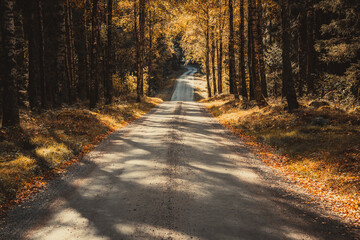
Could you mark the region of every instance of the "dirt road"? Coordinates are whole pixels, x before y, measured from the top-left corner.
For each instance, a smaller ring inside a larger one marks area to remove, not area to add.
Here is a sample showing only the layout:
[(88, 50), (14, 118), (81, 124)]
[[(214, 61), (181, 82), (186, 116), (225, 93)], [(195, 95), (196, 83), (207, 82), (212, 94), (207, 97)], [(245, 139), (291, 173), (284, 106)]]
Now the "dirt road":
[(239, 141), (216, 122), (199, 103), (193, 102), (193, 74), (197, 70), (188, 66), (188, 71), (178, 81), (171, 101), (160, 104), (157, 108), (133, 124), (114, 134), (65, 177), (52, 182), (48, 190), (38, 196), (37, 199), (11, 212), (2, 231), (3, 239), (95, 239), (250, 239), (352, 239), (339, 222), (322, 218), (317, 212), (305, 207), (298, 198), (286, 194), (279, 186), (279, 179), (247, 150)]

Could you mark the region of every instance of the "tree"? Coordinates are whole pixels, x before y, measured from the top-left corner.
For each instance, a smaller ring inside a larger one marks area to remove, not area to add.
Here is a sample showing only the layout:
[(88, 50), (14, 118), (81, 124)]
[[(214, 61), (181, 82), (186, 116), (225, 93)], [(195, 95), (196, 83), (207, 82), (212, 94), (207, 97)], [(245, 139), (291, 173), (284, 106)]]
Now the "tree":
[(313, 6), (311, 6), (312, 0), (308, 0), (309, 6), (307, 12), (307, 61), (306, 74), (307, 88), (308, 94), (311, 94), (315, 95), (316, 91), (314, 83), (315, 65), (315, 61), (316, 55), (315, 57), (314, 42), (314, 13)]
[(268, 97), (267, 84), (266, 76), (265, 71), (264, 52), (263, 35), (263, 13), (262, 0), (257, 0), (257, 5), (258, 19), (257, 23), (258, 31), (258, 35), (259, 53), (260, 77), (261, 87), (262, 93), (264, 97)]
[(240, 20), (239, 33), (240, 41), (239, 52), (240, 50), (239, 57), (239, 69), (240, 77), (239, 81), (241, 82), (241, 94), (244, 100), (248, 98), (247, 90), (247, 86), (245, 72), (245, 46), (244, 27), (244, 21), (245, 23), (244, 14), (244, 0), (240, 0)]
[(112, 17), (113, 2), (112, 0), (108, 0), (107, 5), (107, 59), (106, 64), (107, 62), (106, 72), (105, 89), (106, 93), (105, 95), (106, 103), (109, 104), (112, 102), (113, 92), (112, 94), (113, 88), (112, 76), (113, 74), (113, 65), (114, 57), (113, 59), (112, 29), (112, 21), (113, 15)]
[(233, 0), (229, 0), (228, 5), (229, 3), (229, 77), (230, 93), (234, 95), (235, 99), (239, 99), (236, 81), (235, 58), (235, 54), (234, 45), (235, 45), (234, 38), (234, 16), (233, 18), (234, 13), (233, 4)]
[(289, 8), (288, 0), (281, 0), (281, 20), (282, 32), (281, 30), (282, 36), (282, 52), (283, 70), (282, 74), (283, 84), (283, 91), (285, 94), (287, 100), (288, 106), (289, 111), (291, 112), (299, 107), (295, 90), (292, 73), (292, 69), (290, 59), (290, 40), (291, 42), (290, 33)]
[[(299, 88), (298, 86), (299, 96), (303, 96), (304, 92), (304, 82), (306, 81), (306, 77), (307, 55), (307, 32), (306, 15), (306, 11), (301, 10), (299, 11), (298, 22), (298, 59), (299, 69), (298, 80)], [(302, 3), (301, 7), (306, 9), (306, 4)]]
[(19, 116), (18, 97), (18, 91), (16, 85), (16, 79), (17, 69), (15, 59), (15, 34), (14, 13), (14, 9), (15, 0), (3, 0), (0, 2), (1, 6), (1, 19), (2, 53), (3, 53), (2, 60), (2, 64), (1, 68), (2, 76), (1, 75), (3, 90), (2, 94), (3, 96), (3, 112), (2, 127), (8, 127), (19, 126), (20, 122)]
[(145, 9), (146, 3), (145, 5), (145, 0), (139, 0), (139, 32), (138, 47), (139, 51), (138, 64), (138, 71), (137, 92), (137, 101), (140, 102), (142, 97), (143, 97), (144, 91), (144, 68), (145, 48)]
[(253, 45), (252, 48), (253, 53), (252, 56), (252, 60), (253, 76), (255, 99), (259, 107), (265, 106), (268, 104), (267, 103), (263, 96), (261, 87), (260, 70), (259, 60), (260, 58), (260, 47), (258, 34), (259, 32), (258, 26), (259, 28), (258, 17), (258, 9), (256, 4), (254, 4), (253, 0), (249, 0), (249, 7), (252, 8), (252, 12), (251, 17), (249, 20), (251, 23), (252, 29), (251, 33)]
[(90, 61), (91, 66), (90, 71), (90, 108), (95, 108), (98, 100), (98, 81), (96, 71), (97, 63), (96, 56), (97, 50), (96, 31), (97, 19), (96, 21), (97, 16), (98, 0), (93, 0), (92, 12), (91, 23), (92, 28), (91, 33), (91, 40)]

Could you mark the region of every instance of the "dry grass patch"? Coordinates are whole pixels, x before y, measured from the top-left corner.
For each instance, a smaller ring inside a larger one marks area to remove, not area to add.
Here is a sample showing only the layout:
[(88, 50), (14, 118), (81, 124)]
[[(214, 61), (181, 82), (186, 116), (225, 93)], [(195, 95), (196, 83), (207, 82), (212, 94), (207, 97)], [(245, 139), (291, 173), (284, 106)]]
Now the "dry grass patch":
[[(360, 224), (360, 113), (355, 110), (344, 111), (328, 106), (317, 108), (304, 107), (292, 114), (285, 111), (280, 101), (272, 101), (270, 106), (264, 108), (252, 107), (243, 110), (240, 102), (233, 101), (231, 96), (225, 95), (220, 98), (203, 100), (203, 102), (210, 112), (214, 115), (225, 125), (246, 141), (249, 146), (268, 164), (287, 173), (289, 177), (296, 181), (310, 192), (329, 202), (338, 213), (354, 223)], [(308, 104), (305, 102), (301, 102), (303, 106)]]

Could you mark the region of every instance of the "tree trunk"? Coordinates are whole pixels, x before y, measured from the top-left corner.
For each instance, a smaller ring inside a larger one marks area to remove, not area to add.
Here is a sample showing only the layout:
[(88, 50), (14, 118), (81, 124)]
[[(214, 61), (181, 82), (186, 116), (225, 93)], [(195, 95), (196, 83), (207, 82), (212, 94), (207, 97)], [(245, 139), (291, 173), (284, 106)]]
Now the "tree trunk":
[(252, 11), (251, 6), (249, 3), (250, 0), (248, 0), (248, 55), (248, 70), (249, 80), (250, 100), (252, 100), (255, 98), (254, 81), (253, 54), (253, 45), (252, 26), (252, 20), (251, 22), (252, 16)]
[(44, 40), (44, 30), (43, 26), (42, 5), (42, 0), (38, 0), (35, 9), (36, 7), (36, 21), (38, 26), (39, 34), (39, 48), (38, 46), (39, 53), (38, 57), (39, 65), (40, 83), (41, 103), (41, 108), (43, 109), (47, 107), (46, 94), (46, 85), (44, 59), (44, 45), (45, 47)]
[[(307, 67), (306, 69), (307, 93), (315, 95), (316, 93), (315, 87), (314, 84), (315, 62), (314, 38), (314, 11), (312, 6), (309, 6), (307, 13)], [(311, 4), (311, 0), (308, 0), (309, 4)]]
[(206, 40), (206, 64), (206, 78), (207, 82), (208, 96), (209, 98), (212, 97), (211, 87), (210, 82), (210, 47), (210, 38), (209, 34), (210, 29), (209, 22), (209, 16), (207, 19)]
[(259, 47), (258, 26), (258, 11), (257, 7), (254, 3), (253, 0), (249, 0), (249, 7), (253, 9), (250, 21), (252, 22), (252, 34), (253, 48), (252, 65), (254, 76), (253, 76), (255, 95), (255, 99), (257, 103), (258, 106), (261, 107), (266, 106), (267, 104), (262, 93), (260, 78), (259, 60), (260, 56), (259, 51), (260, 51)]
[(288, 108), (290, 112), (291, 112), (299, 107), (296, 94), (293, 80), (291, 63), (290, 58), (291, 45), (290, 26), (288, 0), (281, 0), (281, 5), (282, 39), (282, 50), (283, 72), (282, 76), (283, 80), (283, 87), (284, 91), (288, 104)]
[(105, 81), (106, 85), (106, 89), (105, 98), (106, 104), (108, 104), (112, 103), (113, 91), (113, 84), (112, 80), (113, 68), (113, 63), (114, 59), (113, 55), (112, 30), (112, 12), (113, 2), (112, 0), (108, 0), (107, 7), (107, 56), (106, 79)]
[(240, 24), (239, 28), (240, 34), (239, 32), (240, 40), (240, 44), (239, 51), (240, 49), (239, 55), (240, 59), (239, 60), (239, 69), (240, 77), (239, 81), (241, 82), (241, 94), (244, 99), (247, 99), (248, 97), (247, 90), (247, 86), (245, 72), (245, 52), (244, 54), (245, 48), (244, 28), (244, 0), (240, 0)]
[(217, 95), (217, 91), (216, 76), (215, 56), (216, 57), (215, 51), (216, 53), (215, 38), (214, 31), (213, 29), (211, 36), (212, 34), (212, 48), (211, 52), (212, 64), (212, 69), (213, 81), (214, 95)]
[[(223, 36), (222, 38), (223, 32), (223, 25), (222, 12), (220, 7), (219, 25), (219, 30), (218, 51), (218, 55), (217, 53), (218, 59), (217, 63), (218, 65), (218, 90), (219, 94), (222, 94), (223, 90), (222, 81), (223, 63)], [(221, 3), (220, 6), (221, 8)]]
[(36, 1), (32, 0), (29, 0), (24, 3), (23, 7), (24, 23), (25, 34), (27, 35), (28, 43), (28, 89), (27, 87), (30, 109), (33, 111), (37, 109), (39, 105), (38, 102), (38, 88), (39, 84), (38, 81), (39, 77), (38, 72), (39, 74), (38, 62), (39, 58), (38, 57), (39, 52), (37, 49), (39, 45), (37, 36), (41, 33), (39, 33), (37, 28), (38, 26), (35, 19), (35, 9)]
[(152, 92), (153, 89), (154, 91), (156, 87), (155, 84), (152, 71), (152, 67), (153, 49), (153, 29), (152, 14), (150, 10), (149, 12), (149, 40), (148, 59), (148, 64), (147, 62), (148, 68), (148, 75), (149, 83), (148, 81), (149, 86), (148, 91), (148, 95), (150, 96)]
[(56, 40), (57, 38), (56, 45), (56, 67), (57, 95), (55, 101), (55, 107), (60, 107), (63, 102), (67, 102), (68, 98), (67, 90), (66, 71), (66, 40), (65, 17), (65, 10), (64, 8), (65, 4), (65, 0), (58, 0), (56, 6), (56, 17), (55, 15), (56, 23), (56, 31), (57, 35)]
[(257, 0), (258, 22), (258, 34), (259, 54), (259, 62), (261, 87), (262, 93), (264, 97), (268, 97), (267, 84), (265, 69), (264, 54), (263, 34), (263, 29), (262, 31), (263, 25), (263, 16), (262, 18), (263, 13), (262, 0)]
[(238, 90), (237, 92), (236, 75), (235, 63), (234, 38), (234, 24), (233, 20), (234, 20), (233, 0), (229, 0), (229, 74), (230, 94), (234, 94), (235, 100), (239, 99)]
[(298, 21), (298, 62), (299, 66), (298, 83), (298, 88), (299, 96), (303, 96), (304, 92), (304, 81), (306, 80), (307, 54), (306, 55), (307, 48), (306, 50), (307, 44), (307, 35), (306, 16), (303, 10), (299, 12)]
[(97, 75), (96, 70), (97, 66), (97, 62), (96, 58), (97, 52), (96, 30), (97, 14), (98, 0), (93, 0), (92, 15), (91, 23), (92, 27), (91, 36), (91, 40), (90, 61), (91, 66), (90, 71), (90, 108), (95, 108), (97, 103), (98, 98), (97, 93), (97, 79), (96, 81)]
[(144, 93), (144, 68), (145, 48), (145, 14), (146, 0), (140, 0), (139, 11), (139, 79), (140, 83), (138, 91), (138, 101), (141, 101), (141, 97), (143, 97)]
[(0, 2), (1, 6), (1, 20), (2, 42), (2, 49), (3, 57), (1, 66), (3, 91), (3, 102), (2, 104), (3, 108), (3, 112), (2, 127), (11, 127), (20, 125), (18, 102), (18, 92), (16, 84), (16, 78), (17, 68), (15, 60), (15, 46), (16, 42), (15, 35), (14, 12), (14, 8), (15, 0), (3, 0)]

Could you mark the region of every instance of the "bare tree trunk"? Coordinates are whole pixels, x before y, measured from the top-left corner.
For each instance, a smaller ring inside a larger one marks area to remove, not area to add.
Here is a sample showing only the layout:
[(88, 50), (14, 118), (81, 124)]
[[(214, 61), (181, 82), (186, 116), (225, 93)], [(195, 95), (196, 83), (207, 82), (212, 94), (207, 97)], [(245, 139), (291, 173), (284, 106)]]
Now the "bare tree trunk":
[(263, 22), (262, 17), (263, 13), (262, 0), (257, 0), (258, 21), (258, 34), (259, 54), (260, 76), (262, 93), (264, 97), (268, 97), (267, 84), (265, 69), (264, 54), (263, 34), (263, 29), (262, 31), (263, 26)]
[(71, 26), (70, 19), (70, 7), (69, 0), (66, 0), (65, 12), (65, 16), (66, 36), (66, 45), (65, 43), (66, 52), (65, 50), (66, 56), (66, 65), (67, 79), (68, 103), (71, 104), (72, 102), (72, 90), (73, 76), (72, 72), (73, 72), (72, 56), (71, 43), (71, 31), (70, 24)]
[(305, 13), (302, 11), (299, 12), (298, 21), (298, 61), (299, 67), (298, 82), (298, 86), (299, 96), (303, 96), (304, 92), (304, 83), (306, 80), (307, 54), (306, 55), (307, 48), (306, 50), (307, 44), (307, 34), (306, 17)]
[(212, 48), (211, 52), (212, 64), (212, 69), (213, 81), (214, 95), (217, 95), (217, 91), (216, 76), (216, 72), (215, 59), (216, 55), (215, 53), (216, 51), (214, 30), (213, 29), (211, 36), (212, 34)]
[(153, 49), (153, 25), (152, 16), (153, 18), (151, 11), (149, 11), (149, 40), (148, 59), (148, 64), (147, 62), (148, 68), (148, 81), (149, 86), (148, 90), (148, 94), (150, 97), (152, 90), (156, 89), (155, 88), (155, 85), (153, 77), (152, 68)]
[(3, 105), (3, 112), (2, 127), (6, 127), (19, 126), (20, 124), (18, 102), (18, 92), (16, 84), (16, 78), (17, 68), (15, 60), (15, 46), (16, 42), (15, 35), (14, 12), (14, 0), (1, 0), (0, 5), (1, 17), (2, 45), (2, 51), (3, 55), (8, 57), (2, 59), (2, 64), (1, 68), (2, 76), (1, 75), (3, 90)]
[(249, 83), (250, 96), (249, 94), (250, 100), (253, 100), (255, 98), (254, 81), (253, 54), (253, 47), (252, 20), (251, 22), (252, 16), (252, 11), (251, 6), (249, 3), (250, 0), (248, 0), (248, 53), (248, 67)]
[(234, 94), (235, 100), (239, 99), (239, 98), (236, 81), (235, 57), (235, 53), (234, 46), (235, 45), (234, 38), (234, 21), (233, 23), (234, 16), (233, 18), (234, 13), (233, 4), (233, 0), (229, 0), (229, 74), (230, 94)]
[(28, 43), (28, 89), (27, 87), (28, 94), (28, 98), (31, 111), (37, 110), (39, 105), (38, 102), (38, 88), (39, 84), (38, 81), (39, 77), (38, 72), (38, 60), (39, 60), (38, 56), (39, 52), (37, 49), (39, 45), (37, 36), (38, 37), (39, 33), (37, 27), (39, 26), (36, 24), (35, 13), (36, 1), (32, 0), (27, 0), (29, 1), (24, 2), (23, 8), (24, 24), (25, 35), (27, 35)]
[(219, 94), (222, 94), (223, 90), (222, 81), (223, 63), (223, 36), (222, 38), (223, 32), (223, 26), (224, 22), (222, 16), (222, 11), (221, 9), (222, 3), (220, 3), (220, 7), (219, 24), (219, 36), (218, 45), (219, 43), (218, 50), (218, 55), (217, 53), (218, 59), (217, 63), (218, 65), (218, 90)]
[(97, 66), (97, 62), (96, 58), (97, 52), (97, 43), (96, 30), (97, 14), (98, 0), (93, 0), (92, 15), (91, 23), (92, 27), (91, 36), (91, 44), (90, 59), (91, 63), (90, 74), (90, 108), (95, 108), (97, 103), (98, 98), (97, 93), (97, 79), (96, 81), (97, 75), (96, 70)]
[(290, 58), (290, 54), (291, 48), (290, 50), (291, 43), (290, 30), (289, 11), (288, 4), (288, 0), (281, 0), (281, 5), (282, 39), (282, 50), (283, 72), (282, 76), (283, 80), (283, 87), (284, 91), (288, 104), (289, 111), (291, 112), (299, 107), (296, 94), (293, 80), (291, 64)]
[(239, 81), (241, 82), (241, 94), (244, 99), (247, 99), (248, 97), (247, 90), (247, 86), (245, 72), (245, 54), (244, 52), (245, 48), (244, 29), (244, 0), (240, 0), (240, 24), (239, 28), (240, 34), (239, 32), (240, 40), (240, 44), (239, 51), (240, 49), (239, 58), (240, 56), (239, 63), (239, 69), (240, 77)]
[[(209, 98), (212, 97), (212, 94), (210, 82), (210, 47), (210, 38), (209, 34), (210, 29), (209, 22), (209, 16), (208, 16), (207, 21), (206, 38), (206, 64), (206, 78), (207, 82), (208, 96)], [(208, 14), (208, 12), (206, 13)]]
[(139, 51), (140, 55), (139, 60), (139, 66), (140, 86), (139, 93), (141, 97), (144, 95), (144, 74), (145, 46), (145, 19), (146, 9), (145, 11), (146, 5), (146, 0), (140, 0), (139, 15), (139, 43), (140, 41), (139, 48), (140, 46)]
[(45, 77), (44, 60), (44, 45), (45, 47), (44, 40), (43, 17), (42, 14), (42, 0), (38, 0), (37, 2), (36, 9), (36, 21), (38, 26), (39, 32), (39, 49), (38, 47), (39, 53), (39, 63), (40, 83), (41, 103), (41, 108), (43, 109), (47, 107), (46, 94), (46, 81)]
[(56, 66), (57, 94), (55, 101), (55, 107), (61, 106), (62, 102), (67, 102), (68, 99), (66, 75), (66, 40), (65, 17), (65, 0), (58, 0), (56, 6), (56, 17), (55, 15), (56, 23), (57, 38), (56, 47)]
[(253, 52), (253, 61), (252, 68), (253, 66), (254, 76), (253, 76), (255, 91), (255, 99), (259, 107), (266, 106), (267, 104), (262, 93), (260, 78), (259, 59), (260, 55), (259, 52), (259, 48), (258, 25), (258, 11), (257, 7), (254, 3), (253, 0), (249, 0), (249, 5), (253, 10), (250, 21), (252, 22), (252, 30)]
[(113, 91), (113, 84), (112, 80), (113, 68), (113, 63), (114, 59), (113, 54), (112, 31), (112, 12), (113, 2), (112, 0), (108, 0), (107, 7), (107, 58), (106, 77), (105, 84), (106, 82), (106, 87), (105, 92), (106, 90), (105, 96), (106, 104), (108, 104), (112, 103)]
[(138, 0), (135, 0), (134, 3), (134, 33), (136, 49), (136, 68), (137, 86), (137, 102), (139, 102), (141, 101), (140, 90), (141, 85), (139, 65), (140, 59), (140, 55), (139, 38), (138, 19)]
[(316, 93), (314, 82), (315, 64), (315, 60), (314, 39), (314, 13), (313, 6), (311, 6), (312, 2), (311, 0), (308, 0), (309, 6), (307, 13), (307, 67), (306, 71), (307, 87), (307, 93), (315, 95)]

